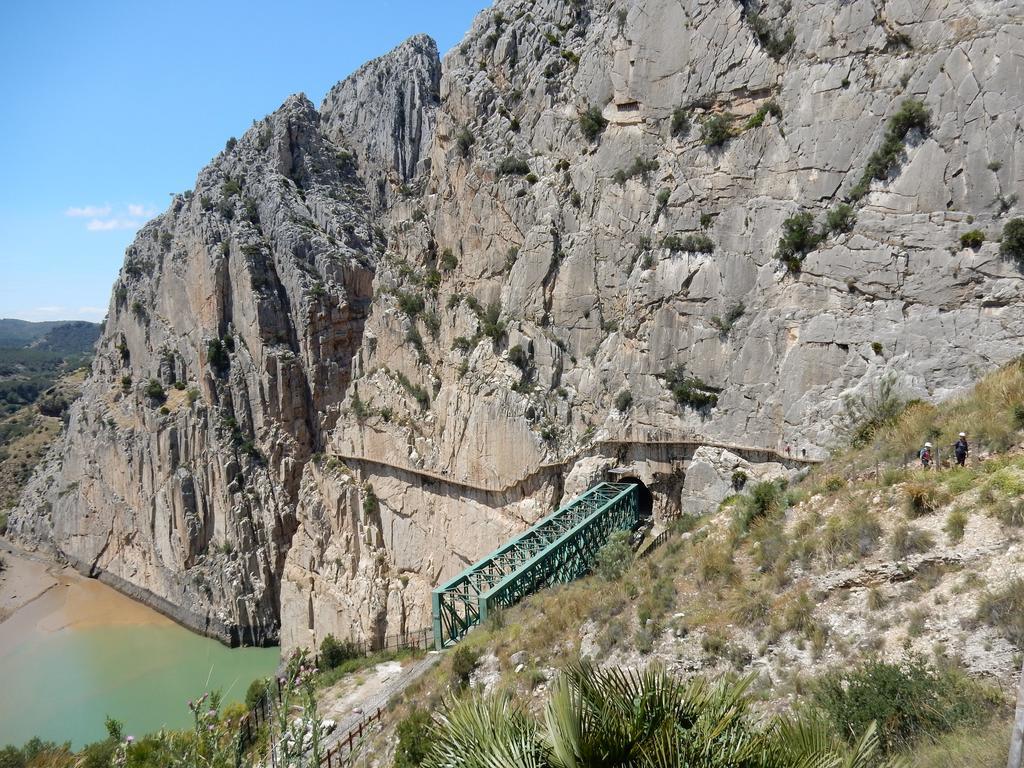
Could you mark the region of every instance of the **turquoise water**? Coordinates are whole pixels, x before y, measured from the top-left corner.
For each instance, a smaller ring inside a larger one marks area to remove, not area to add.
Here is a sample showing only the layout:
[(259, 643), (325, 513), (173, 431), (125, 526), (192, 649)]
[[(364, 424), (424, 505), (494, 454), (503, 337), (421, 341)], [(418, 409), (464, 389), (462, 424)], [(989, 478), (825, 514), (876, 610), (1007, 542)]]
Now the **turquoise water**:
[[(104, 719), (108, 715), (124, 722), (126, 734), (139, 735), (165, 727), (189, 727), (192, 718), (186, 702), (207, 690), (220, 689), (226, 702), (242, 700), (251, 680), (274, 673), (279, 649), (229, 649), (214, 641), (198, 636), (158, 616), (140, 618), (141, 607), (133, 603), (124, 611), (132, 616), (127, 623), (115, 613), (126, 599), (118, 595), (103, 600), (83, 601), (89, 609), (96, 607), (109, 613), (109, 617), (81, 615), (82, 602), (69, 608), (79, 611), (70, 620), (60, 614), (69, 612), (59, 599), (49, 600), (49, 592), (0, 625), (0, 744), (23, 744), (31, 735), (59, 742), (70, 741), (75, 748), (105, 736)], [(93, 582), (89, 589), (107, 589)]]

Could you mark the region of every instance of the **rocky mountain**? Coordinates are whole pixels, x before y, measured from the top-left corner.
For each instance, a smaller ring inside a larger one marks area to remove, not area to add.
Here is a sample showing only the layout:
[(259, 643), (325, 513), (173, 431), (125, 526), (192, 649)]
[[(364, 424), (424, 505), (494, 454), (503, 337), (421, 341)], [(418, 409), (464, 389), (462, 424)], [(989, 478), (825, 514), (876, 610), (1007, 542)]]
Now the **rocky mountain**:
[(1017, 211), (1024, 170), (1023, 6), (1017, 0), (915, 4), (861, 0), (799, 0), (783, 4), (576, 0), (501, 0), (478, 17), (463, 42), (441, 61), (430, 38), (416, 37), (334, 86), (319, 109), (297, 95), (226, 148), (129, 247), (88, 382), (64, 436), (26, 490), (9, 526), (22, 539), (48, 548), (199, 629), (229, 641), (310, 644), (327, 635), (367, 637), (428, 624), (430, 589), (617, 465), (647, 484), (657, 519), (705, 509), (725, 496), (734, 470), (771, 476), (798, 458), (822, 457), (841, 433), (844, 397), (872, 394), (885, 378), (906, 397), (946, 398), (1023, 350), (1022, 274), (996, 241)]

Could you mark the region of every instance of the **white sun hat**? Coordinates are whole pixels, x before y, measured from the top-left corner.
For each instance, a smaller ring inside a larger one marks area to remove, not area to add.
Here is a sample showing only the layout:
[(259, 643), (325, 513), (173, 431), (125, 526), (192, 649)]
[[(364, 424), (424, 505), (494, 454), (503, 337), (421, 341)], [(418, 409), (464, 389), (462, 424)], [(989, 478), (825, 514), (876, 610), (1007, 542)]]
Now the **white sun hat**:
[(929, 448), (933, 446), (932, 445), (930, 442), (926, 442), (924, 446), (925, 447)]
[(966, 433), (964, 432), (960, 432), (959, 435), (959, 437), (966, 437)]

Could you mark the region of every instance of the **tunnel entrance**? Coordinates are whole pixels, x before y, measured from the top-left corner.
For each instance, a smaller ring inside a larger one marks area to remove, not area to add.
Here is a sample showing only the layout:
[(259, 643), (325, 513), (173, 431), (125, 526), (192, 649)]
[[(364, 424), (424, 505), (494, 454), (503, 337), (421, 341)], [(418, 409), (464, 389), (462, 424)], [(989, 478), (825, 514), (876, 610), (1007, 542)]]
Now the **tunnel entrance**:
[(651, 520), (653, 512), (653, 495), (647, 485), (635, 475), (623, 473), (619, 474), (613, 470), (610, 474), (613, 482), (631, 483), (637, 486), (638, 510), (638, 521), (639, 525), (646, 525)]

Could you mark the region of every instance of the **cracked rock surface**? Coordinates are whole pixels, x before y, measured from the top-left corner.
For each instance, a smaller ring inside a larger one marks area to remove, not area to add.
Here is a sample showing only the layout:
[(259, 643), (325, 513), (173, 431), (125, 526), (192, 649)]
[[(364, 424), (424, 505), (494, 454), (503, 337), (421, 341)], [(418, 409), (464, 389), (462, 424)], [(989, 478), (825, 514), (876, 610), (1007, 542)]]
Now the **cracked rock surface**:
[[(335, 86), (319, 109), (294, 96), (201, 171), (195, 188), (142, 230), (127, 254), (89, 381), (64, 436), (10, 518), (13, 532), (167, 603), (186, 621), (220, 636), (293, 645), (317, 643), (326, 633), (369, 638), (426, 625), (430, 590), (617, 464), (652, 488), (655, 516), (705, 510), (727, 492), (734, 470), (771, 476), (786, 450), (820, 458), (835, 441), (845, 395), (864, 392), (889, 373), (907, 398), (945, 399), (1024, 350), (1022, 274), (999, 255), (998, 236), (1018, 207), (1024, 172), (1024, 7), (1019, 0), (927, 3), (800, 0), (764, 11), (773, 46), (753, 33), (748, 12), (737, 2), (501, 0), (478, 16), (464, 40), (441, 61), (431, 39), (418, 35)], [(920, 100), (930, 113), (930, 130), (907, 133), (897, 164), (856, 203), (853, 228), (826, 236), (790, 274), (774, 255), (786, 218), (805, 210), (820, 224), (854, 189), (893, 116), (906, 99)], [(678, 365), (718, 396), (715, 407), (698, 409), (677, 404), (665, 375)], [(777, 452), (772, 456), (725, 449), (703, 454), (671, 447), (683, 439)], [(730, 137), (719, 146), (705, 145), (703, 123), (726, 114)], [(959, 236), (971, 228), (986, 235), (979, 249), (961, 249)], [(590, 109), (598, 128), (588, 137), (579, 118)], [(146, 396), (152, 378), (164, 388), (168, 400)], [(686, 250), (700, 235), (711, 247)]]

